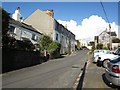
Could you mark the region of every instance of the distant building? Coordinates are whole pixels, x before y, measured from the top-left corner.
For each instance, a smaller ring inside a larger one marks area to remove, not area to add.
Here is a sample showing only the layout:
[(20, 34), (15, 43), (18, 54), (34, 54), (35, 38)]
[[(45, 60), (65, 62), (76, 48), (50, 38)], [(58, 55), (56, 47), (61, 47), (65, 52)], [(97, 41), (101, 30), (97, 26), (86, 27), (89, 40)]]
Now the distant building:
[(36, 10), (24, 20), (24, 23), (26, 23), (33, 26), (37, 31), (42, 33), (46, 35), (49, 35), (52, 39), (54, 41), (61, 43), (62, 47), (61, 50), (61, 54), (64, 54), (70, 52), (75, 51), (75, 35), (62, 25), (57, 22), (58, 21), (54, 19), (54, 14), (53, 10), (48, 10), (42, 11), (39, 9)]
[(78, 40), (80, 44), (80, 48), (85, 47), (89, 46), (88, 45), (87, 41), (83, 39), (80, 39)]
[(99, 38), (100, 37), (96, 36), (94, 38), (95, 49), (96, 48), (98, 43), (99, 43)]
[(103, 44), (104, 47), (108, 47), (108, 44), (110, 44), (110, 33), (111, 35), (111, 40), (114, 38), (116, 38), (117, 34), (114, 32), (109, 33), (111, 32), (107, 32), (107, 30), (104, 31), (97, 36), (95, 36), (94, 41), (95, 39), (94, 43), (95, 41), (95, 47), (99, 42), (99, 44)]

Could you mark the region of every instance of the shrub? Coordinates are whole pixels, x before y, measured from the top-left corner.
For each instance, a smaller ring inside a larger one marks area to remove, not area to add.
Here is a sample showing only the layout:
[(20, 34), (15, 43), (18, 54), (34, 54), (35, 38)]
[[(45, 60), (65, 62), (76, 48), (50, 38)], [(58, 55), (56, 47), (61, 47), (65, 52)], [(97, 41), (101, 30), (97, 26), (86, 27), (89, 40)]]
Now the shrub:
[(47, 48), (52, 41), (50, 37), (45, 35), (39, 39), (39, 47), (40, 51), (42, 51), (47, 50)]
[(103, 47), (103, 49), (108, 50), (110, 49), (107, 47)]
[(97, 44), (96, 48), (99, 49), (103, 49), (103, 44), (99, 43), (100, 44)]
[(51, 53), (56, 52), (60, 52), (61, 45), (59, 45), (61, 44), (57, 42), (53, 42), (49, 44), (47, 48), (48, 52)]

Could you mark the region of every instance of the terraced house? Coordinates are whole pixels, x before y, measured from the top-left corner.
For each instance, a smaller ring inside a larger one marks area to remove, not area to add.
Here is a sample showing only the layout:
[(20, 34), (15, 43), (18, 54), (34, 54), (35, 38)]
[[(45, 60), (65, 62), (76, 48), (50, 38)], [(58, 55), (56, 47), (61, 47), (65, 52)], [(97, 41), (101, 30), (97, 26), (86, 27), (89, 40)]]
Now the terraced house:
[(39, 9), (36, 10), (24, 20), (24, 24), (25, 23), (32, 26), (33, 27), (38, 31), (46, 35), (49, 35), (52, 39), (54, 41), (61, 43), (62, 47), (61, 45), (61, 54), (64, 54), (70, 52), (74, 52), (75, 50), (75, 35), (71, 32), (64, 26), (58, 23), (57, 20), (54, 19), (54, 11), (52, 10), (47, 10), (43, 11)]
[(12, 16), (12, 18), (10, 18), (9, 23), (9, 31), (8, 32), (10, 35), (11, 36), (18, 40), (24, 40), (31, 41), (34, 45), (39, 43), (37, 42), (38, 40), (38, 39), (43, 35), (34, 28), (30, 25), (23, 23), (21, 18), (22, 16), (20, 12), (20, 8), (18, 7), (15, 11)]

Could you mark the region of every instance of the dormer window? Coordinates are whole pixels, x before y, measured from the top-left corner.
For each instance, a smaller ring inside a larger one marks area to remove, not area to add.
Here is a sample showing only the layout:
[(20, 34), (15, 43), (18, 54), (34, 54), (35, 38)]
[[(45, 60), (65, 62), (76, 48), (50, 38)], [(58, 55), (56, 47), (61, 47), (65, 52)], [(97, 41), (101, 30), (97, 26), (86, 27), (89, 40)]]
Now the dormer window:
[(38, 39), (38, 36), (37, 36), (34, 34), (32, 34), (32, 38), (31, 39), (35, 41), (39, 40)]
[(10, 26), (10, 32), (14, 32), (15, 28), (14, 26)]

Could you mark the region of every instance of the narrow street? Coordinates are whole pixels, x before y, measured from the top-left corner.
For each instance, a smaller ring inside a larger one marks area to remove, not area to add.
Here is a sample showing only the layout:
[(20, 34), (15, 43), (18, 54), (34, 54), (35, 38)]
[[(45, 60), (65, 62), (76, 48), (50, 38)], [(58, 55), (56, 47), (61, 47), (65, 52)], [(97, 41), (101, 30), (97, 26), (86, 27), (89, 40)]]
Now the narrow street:
[[(35, 66), (22, 69), (10, 72), (3, 74), (2, 78), (3, 82), (2, 84), (3, 88), (75, 88), (78, 90), (89, 88), (98, 88), (105, 89), (116, 90), (116, 87), (109, 85), (105, 77), (105, 69), (101, 67), (97, 67), (96, 64), (92, 63), (91, 58), (92, 57), (87, 54), (89, 52), (86, 50), (82, 50), (78, 52), (70, 55), (71, 56), (65, 56), (67, 57), (51, 60), (49, 61)], [(77, 79), (80, 80), (79, 81), (77, 85), (74, 87), (75, 84)], [(79, 78), (79, 79), (78, 78), (79, 75), (81, 75)]]
[(42, 64), (27, 68), (22, 69), (15, 71), (10, 72), (3, 74), (3, 79), (2, 77), (3, 82), (2, 84), (3, 88), (72, 88), (75, 81), (77, 77), (81, 71), (81, 67), (82, 69), (84, 65), (88, 58), (87, 55), (88, 50), (82, 50), (78, 52), (69, 56), (67, 56), (63, 58), (51, 60), (47, 62), (43, 63)]

